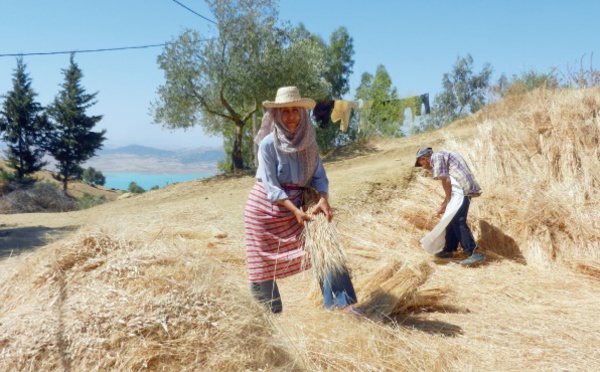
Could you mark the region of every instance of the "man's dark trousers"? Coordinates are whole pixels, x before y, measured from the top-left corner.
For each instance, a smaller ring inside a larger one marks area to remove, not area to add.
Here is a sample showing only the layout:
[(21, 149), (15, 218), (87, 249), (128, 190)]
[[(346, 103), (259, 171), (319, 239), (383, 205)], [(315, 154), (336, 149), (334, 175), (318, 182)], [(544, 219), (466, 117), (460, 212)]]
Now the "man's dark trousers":
[(459, 242), (461, 244), (465, 253), (469, 255), (477, 248), (477, 246), (470, 229), (467, 224), (467, 218), (471, 196), (465, 196), (461, 206), (447, 227), (445, 236), (446, 240), (444, 251), (452, 252), (457, 251)]

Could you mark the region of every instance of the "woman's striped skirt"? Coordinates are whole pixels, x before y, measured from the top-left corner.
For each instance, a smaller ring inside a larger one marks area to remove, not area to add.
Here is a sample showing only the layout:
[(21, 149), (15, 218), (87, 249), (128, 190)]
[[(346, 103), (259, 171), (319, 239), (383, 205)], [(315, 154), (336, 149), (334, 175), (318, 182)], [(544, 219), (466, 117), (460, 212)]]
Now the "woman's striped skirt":
[[(302, 266), (302, 258), (305, 253), (300, 246), (300, 241), (303, 227), (291, 212), (283, 206), (269, 201), (265, 190), (261, 183), (257, 181), (251, 191), (247, 201), (244, 214), (245, 226), (246, 254), (249, 270), (249, 282), (258, 282), (283, 278), (297, 273), (309, 267)], [(289, 198), (296, 206), (300, 207), (302, 202), (302, 191), (299, 187), (283, 186)]]

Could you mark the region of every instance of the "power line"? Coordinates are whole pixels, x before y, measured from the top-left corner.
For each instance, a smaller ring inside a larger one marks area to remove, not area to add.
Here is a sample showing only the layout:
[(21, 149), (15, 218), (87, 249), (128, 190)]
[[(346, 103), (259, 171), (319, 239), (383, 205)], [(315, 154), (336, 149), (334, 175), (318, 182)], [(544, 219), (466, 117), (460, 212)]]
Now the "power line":
[[(67, 54), (76, 53), (74, 54), (83, 53), (103, 52), (116, 51), (128, 50), (137, 49), (141, 49), (166, 46), (168, 43), (164, 43), (160, 44), (153, 44), (138, 46), (107, 48), (80, 50), (63, 51), (45, 52), (19, 53), (0, 54), (0, 57), (9, 57), (32, 56), (43, 56), (52, 55)], [(216, 39), (215, 38), (200, 39), (201, 42), (208, 41)]]
[(200, 14), (189, 8), (183, 4), (176, 0), (171, 0), (187, 10), (200, 17), (208, 21), (214, 23), (212, 24), (218, 25), (218, 23)]
[(21, 53), (0, 54), (0, 57), (8, 57), (31, 56), (38, 56), (53, 55), (77, 53), (87, 53), (100, 52), (117, 51), (135, 49), (141, 49), (165, 46), (167, 44), (163, 43), (161, 44), (154, 44), (138, 46), (125, 47), (109, 48), (78, 50), (65, 51), (45, 52)]

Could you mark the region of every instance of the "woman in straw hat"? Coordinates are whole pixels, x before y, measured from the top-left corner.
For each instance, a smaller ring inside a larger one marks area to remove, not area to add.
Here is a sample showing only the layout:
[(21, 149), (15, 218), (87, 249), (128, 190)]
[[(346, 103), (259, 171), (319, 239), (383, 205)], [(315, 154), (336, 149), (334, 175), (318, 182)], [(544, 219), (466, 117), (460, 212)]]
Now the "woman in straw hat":
[[(282, 312), (282, 304), (276, 280), (295, 274), (305, 269), (302, 264), (302, 258), (305, 253), (300, 246), (300, 239), (304, 226), (304, 221), (310, 221), (311, 217), (302, 208), (303, 189), (312, 185), (319, 193), (319, 200), (313, 213), (324, 213), (328, 220), (333, 217), (328, 201), (328, 180), (321, 160), (318, 153), (314, 129), (307, 110), (313, 109), (316, 103), (312, 99), (302, 98), (297, 87), (284, 87), (278, 89), (275, 101), (265, 101), (262, 106), (268, 110), (264, 115), (261, 127), (254, 141), (259, 145), (258, 158), (257, 181), (250, 193), (245, 210), (245, 227), (246, 251), (252, 295), (261, 302), (267, 304), (273, 313)], [(356, 296), (347, 269), (345, 272), (327, 275), (331, 279), (321, 283), (325, 308), (337, 307), (342, 308), (356, 303)]]

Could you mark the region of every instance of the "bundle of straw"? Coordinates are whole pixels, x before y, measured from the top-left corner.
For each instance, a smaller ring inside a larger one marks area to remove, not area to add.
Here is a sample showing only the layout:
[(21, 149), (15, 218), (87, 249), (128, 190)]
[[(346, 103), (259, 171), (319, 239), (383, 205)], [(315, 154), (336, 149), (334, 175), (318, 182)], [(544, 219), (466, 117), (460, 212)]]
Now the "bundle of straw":
[(320, 284), (328, 273), (338, 273), (347, 270), (347, 256), (338, 237), (335, 222), (329, 222), (323, 213), (312, 214), (315, 209), (315, 205), (311, 205), (306, 212), (312, 216), (312, 221), (305, 221), (305, 227), (302, 238), (303, 243), (302, 248), (308, 254), (305, 254), (302, 263), (303, 267), (311, 266), (313, 274)]
[(576, 271), (597, 279), (600, 279), (600, 262), (591, 260), (586, 262), (580, 261), (575, 262), (574, 265)]
[(413, 199), (402, 200), (403, 208), (398, 211), (398, 215), (408, 222), (411, 225), (418, 229), (431, 231), (435, 227), (439, 220), (432, 211), (436, 209), (424, 207), (422, 200), (411, 198)]
[(393, 313), (395, 314), (404, 313), (411, 311), (420, 311), (423, 309), (444, 307), (440, 303), (441, 300), (447, 297), (449, 292), (448, 288), (436, 287), (420, 287), (397, 306)]
[(362, 292), (366, 295), (375, 291), (379, 289), (381, 284), (385, 282), (394, 276), (394, 274), (405, 264), (399, 260), (393, 260), (392, 262), (384, 265), (377, 270), (372, 274), (366, 277), (360, 281), (357, 285), (361, 292)]
[(366, 295), (366, 301), (359, 307), (366, 313), (368, 317), (373, 319), (388, 317), (401, 312), (406, 309), (419, 302), (414, 295), (420, 286), (425, 282), (432, 271), (431, 267), (426, 263), (422, 263), (416, 267), (398, 262), (395, 262), (382, 268), (376, 272), (365, 282), (365, 286), (362, 290)]

